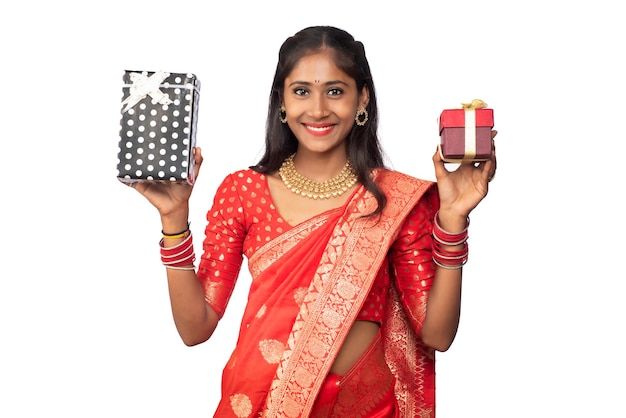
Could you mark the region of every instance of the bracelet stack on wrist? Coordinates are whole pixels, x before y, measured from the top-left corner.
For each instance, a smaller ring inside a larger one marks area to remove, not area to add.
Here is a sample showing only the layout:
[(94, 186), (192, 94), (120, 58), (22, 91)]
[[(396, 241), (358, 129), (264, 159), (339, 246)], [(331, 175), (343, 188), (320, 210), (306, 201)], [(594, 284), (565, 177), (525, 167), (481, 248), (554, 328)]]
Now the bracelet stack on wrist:
[[(195, 270), (194, 264), (195, 260), (195, 254), (193, 246), (193, 239), (188, 223), (187, 230), (174, 234), (167, 234), (161, 230), (163, 237), (159, 243), (162, 263), (166, 268), (182, 270)], [(181, 238), (185, 238), (181, 242), (171, 247), (164, 247), (164, 240), (166, 238), (170, 239)]]
[[(466, 226), (460, 233), (451, 233), (442, 229), (438, 221), (438, 212), (434, 216), (432, 253), (435, 264), (443, 268), (452, 269), (458, 269), (463, 267), (468, 260), (468, 242), (467, 244), (468, 234), (469, 218), (467, 218)], [(461, 246), (461, 249), (450, 250), (446, 248), (452, 246)]]

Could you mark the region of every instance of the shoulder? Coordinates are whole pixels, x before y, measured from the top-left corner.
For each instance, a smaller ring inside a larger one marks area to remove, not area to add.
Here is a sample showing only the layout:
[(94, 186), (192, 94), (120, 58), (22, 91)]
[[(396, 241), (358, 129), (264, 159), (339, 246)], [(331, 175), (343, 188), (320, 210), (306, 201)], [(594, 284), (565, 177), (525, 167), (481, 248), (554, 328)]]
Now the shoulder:
[(225, 176), (218, 187), (215, 195), (216, 199), (221, 199), (226, 197), (235, 198), (241, 201), (260, 198), (269, 194), (269, 190), (267, 186), (267, 176), (250, 168), (230, 172)]
[(250, 168), (245, 169), (241, 169), (230, 173), (226, 175), (222, 182), (222, 186), (228, 185), (229, 186), (234, 186), (238, 188), (242, 185), (245, 190), (246, 185), (251, 185), (264, 184), (266, 181), (266, 175), (255, 171)]

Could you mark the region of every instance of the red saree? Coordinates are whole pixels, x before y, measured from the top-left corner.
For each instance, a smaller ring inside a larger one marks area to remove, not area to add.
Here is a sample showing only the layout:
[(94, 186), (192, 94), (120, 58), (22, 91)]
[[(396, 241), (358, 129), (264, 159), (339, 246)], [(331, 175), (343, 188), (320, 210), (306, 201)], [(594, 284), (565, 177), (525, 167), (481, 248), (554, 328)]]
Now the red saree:
[[(416, 232), (414, 228), (402, 229), (406, 219), (433, 184), (387, 170), (377, 170), (376, 179), (389, 198), (381, 219), (362, 217), (376, 209), (376, 200), (361, 186), (343, 207), (326, 212), (294, 227), (287, 225), (272, 204), (264, 175), (245, 169), (226, 178), (218, 190), (213, 207), (207, 215), (206, 238), (198, 275), (204, 286), (207, 302), (222, 316), (242, 262), (242, 253), (247, 256), (253, 281), (242, 321), (237, 345), (224, 370), (222, 381), (222, 396), (215, 417), (308, 417), (325, 382), (330, 368), (380, 269), (391, 267), (390, 275), (396, 278), (390, 287), (387, 306), (381, 330), (382, 345), (386, 362), (395, 377), (395, 396), (401, 417), (434, 417), (434, 351), (421, 345), (418, 337), (424, 313), (427, 294), (434, 270), (430, 255), (430, 223), (421, 229), (428, 232), (421, 247), (405, 251), (394, 257), (411, 259), (397, 269), (389, 255), (389, 249)], [(437, 201), (432, 200), (429, 210), (418, 215), (427, 223), (431, 222)]]

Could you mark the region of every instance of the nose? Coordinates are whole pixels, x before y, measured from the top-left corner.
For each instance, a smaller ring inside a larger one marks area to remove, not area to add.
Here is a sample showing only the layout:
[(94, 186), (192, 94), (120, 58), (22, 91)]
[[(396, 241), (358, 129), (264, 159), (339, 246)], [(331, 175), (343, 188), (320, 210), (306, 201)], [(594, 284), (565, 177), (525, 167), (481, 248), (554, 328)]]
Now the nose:
[(314, 95), (310, 103), (311, 104), (309, 112), (310, 116), (315, 117), (313, 118), (319, 119), (323, 118), (329, 115), (330, 113), (326, 99), (324, 95)]

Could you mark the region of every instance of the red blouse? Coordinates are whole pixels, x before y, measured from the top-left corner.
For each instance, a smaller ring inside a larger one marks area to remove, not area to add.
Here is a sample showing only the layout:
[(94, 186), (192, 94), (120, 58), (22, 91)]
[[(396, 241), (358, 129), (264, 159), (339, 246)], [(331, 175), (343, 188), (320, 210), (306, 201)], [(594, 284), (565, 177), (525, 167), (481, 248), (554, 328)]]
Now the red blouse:
[[(292, 227), (279, 214), (272, 200), (265, 175), (246, 169), (228, 175), (217, 189), (212, 208), (208, 211), (203, 250), (197, 275), (204, 287), (208, 302), (221, 317), (224, 313), (239, 273), (244, 255), (249, 258), (261, 247)], [(434, 275), (435, 268), (431, 255), (431, 235), (433, 219), (439, 204), (437, 190), (433, 186), (425, 194), (406, 219), (387, 255), (389, 263), (381, 268), (357, 319), (381, 323), (391, 278), (393, 277), (404, 305), (417, 301), (420, 294), (430, 289)], [(408, 314), (415, 327), (417, 318)], [(416, 329), (422, 329), (420, 324)]]

